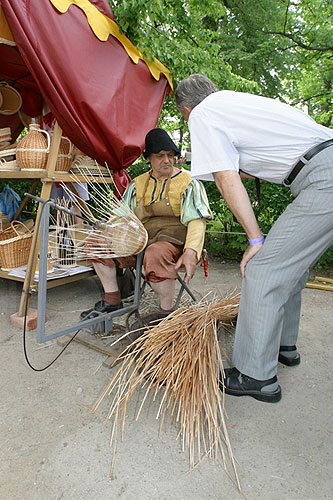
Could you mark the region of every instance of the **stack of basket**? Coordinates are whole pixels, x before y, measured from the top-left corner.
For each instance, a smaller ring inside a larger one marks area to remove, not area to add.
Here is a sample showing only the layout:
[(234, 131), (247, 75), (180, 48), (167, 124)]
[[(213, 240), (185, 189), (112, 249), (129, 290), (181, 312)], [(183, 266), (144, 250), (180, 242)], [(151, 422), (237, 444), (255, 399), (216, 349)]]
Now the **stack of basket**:
[(33, 234), (28, 227), (19, 221), (12, 221), (10, 227), (1, 232), (0, 233), (0, 266), (2, 270), (6, 271), (26, 265), (28, 262), (32, 241)]
[(12, 145), (6, 147), (6, 149), (0, 149), (0, 171), (5, 171), (20, 170), (18, 163), (17, 165), (16, 156), (16, 144), (12, 144)]
[(11, 129), (8, 127), (4, 127), (6, 128), (0, 128), (0, 150), (2, 150), (9, 146), (11, 142)]

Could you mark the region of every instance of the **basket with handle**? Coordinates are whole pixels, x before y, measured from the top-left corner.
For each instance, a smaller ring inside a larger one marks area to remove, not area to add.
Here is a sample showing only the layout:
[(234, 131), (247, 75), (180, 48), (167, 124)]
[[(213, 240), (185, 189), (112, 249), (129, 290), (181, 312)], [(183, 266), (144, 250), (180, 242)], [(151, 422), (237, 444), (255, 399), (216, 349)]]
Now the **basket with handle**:
[(74, 148), (72, 142), (66, 137), (62, 136), (60, 144), (55, 168), (55, 172), (67, 172), (70, 170), (71, 164), (73, 158)]
[(31, 123), (29, 126), (29, 131), (27, 135), (21, 139), (16, 149), (16, 156), (17, 162), (21, 170), (40, 170), (45, 169), (50, 148), (50, 136), (48, 132), (40, 129), (40, 125), (36, 123)]
[[(32, 241), (33, 234), (28, 227), (19, 221), (15, 220), (11, 222), (11, 226), (0, 233), (0, 263), (1, 269), (6, 271), (26, 265), (28, 262)], [(22, 228), (24, 232), (19, 232), (18, 227)]]

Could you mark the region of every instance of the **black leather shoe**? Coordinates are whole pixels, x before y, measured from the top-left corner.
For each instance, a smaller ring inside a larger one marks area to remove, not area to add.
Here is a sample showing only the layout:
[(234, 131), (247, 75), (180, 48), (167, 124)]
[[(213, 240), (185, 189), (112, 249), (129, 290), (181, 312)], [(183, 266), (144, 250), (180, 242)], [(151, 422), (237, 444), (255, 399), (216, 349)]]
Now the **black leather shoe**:
[(122, 301), (120, 304), (112, 305), (109, 304), (103, 300), (99, 300), (94, 306), (94, 307), (88, 310), (84, 311), (80, 314), (80, 319), (82, 320), (90, 318), (97, 317), (99, 312), (100, 313), (107, 313), (115, 311), (120, 309), (124, 307), (123, 306)]
[[(275, 376), (270, 379), (262, 381), (249, 377), (241, 373), (235, 368), (225, 369), (224, 387), (226, 394), (237, 396), (250, 396), (260, 401), (267, 402), (272, 402), (272, 403), (280, 401), (281, 397), (281, 389), (277, 381), (277, 377)], [(220, 389), (223, 390), (223, 385), (220, 381)]]
[[(301, 360), (300, 355), (297, 351), (297, 349), (296, 345), (292, 345), (294, 346), (280, 346), (280, 351), (278, 359), (279, 362), (287, 366), (294, 366), (299, 365)], [(288, 353), (288, 356), (287, 354), (283, 353)]]

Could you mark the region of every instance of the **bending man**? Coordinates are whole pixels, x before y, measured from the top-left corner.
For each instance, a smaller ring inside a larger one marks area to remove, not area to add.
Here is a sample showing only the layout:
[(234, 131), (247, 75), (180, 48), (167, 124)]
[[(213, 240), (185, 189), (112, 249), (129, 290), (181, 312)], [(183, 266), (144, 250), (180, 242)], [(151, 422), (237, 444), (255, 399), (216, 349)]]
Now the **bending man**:
[[(281, 399), (281, 390), (276, 377), (278, 360), (288, 366), (297, 365), (301, 360), (296, 348), (299, 326), (301, 302), (301, 291), (305, 285), (309, 269), (333, 242), (333, 130), (320, 125), (303, 112), (275, 100), (245, 93), (224, 90), (220, 92), (209, 79), (201, 75), (195, 74), (180, 82), (175, 94), (177, 108), (188, 121), (191, 137), (192, 166), (191, 175), (197, 179), (214, 180), (226, 202), (246, 232), (250, 243), (241, 260), (243, 283), (233, 353), (234, 368), (225, 370), (225, 393), (237, 396), (248, 395), (262, 401), (275, 402)], [(256, 221), (249, 199), (239, 175), (240, 170), (247, 176), (253, 176), (274, 183), (288, 185), (295, 198), (271, 229), (265, 241)]]

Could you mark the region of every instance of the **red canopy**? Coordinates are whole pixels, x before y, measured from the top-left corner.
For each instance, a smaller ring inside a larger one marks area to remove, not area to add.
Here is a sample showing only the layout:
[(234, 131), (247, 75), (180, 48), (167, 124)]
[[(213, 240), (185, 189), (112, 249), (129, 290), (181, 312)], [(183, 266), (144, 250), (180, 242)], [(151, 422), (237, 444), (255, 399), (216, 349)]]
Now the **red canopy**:
[[(163, 103), (166, 92), (170, 90), (167, 78), (161, 73), (158, 81), (153, 77), (147, 64), (140, 58), (136, 65), (126, 52), (124, 46), (111, 34), (105, 42), (97, 38), (89, 24), (86, 13), (76, 5), (70, 5), (66, 12), (61, 13), (47, 0), (1, 0), (3, 11), (17, 47), (0, 44), (0, 79), (5, 79), (19, 89), (24, 87), (40, 91), (64, 132), (80, 150), (103, 165), (106, 161), (111, 168), (119, 174), (114, 176), (119, 187), (127, 184), (127, 174), (120, 170), (132, 164), (142, 152), (146, 133), (156, 125)], [(107, 0), (94, 0), (88, 8), (97, 9), (104, 15), (106, 20), (114, 19)]]

